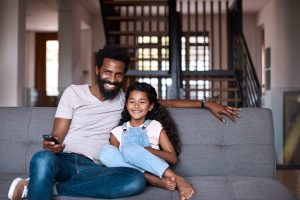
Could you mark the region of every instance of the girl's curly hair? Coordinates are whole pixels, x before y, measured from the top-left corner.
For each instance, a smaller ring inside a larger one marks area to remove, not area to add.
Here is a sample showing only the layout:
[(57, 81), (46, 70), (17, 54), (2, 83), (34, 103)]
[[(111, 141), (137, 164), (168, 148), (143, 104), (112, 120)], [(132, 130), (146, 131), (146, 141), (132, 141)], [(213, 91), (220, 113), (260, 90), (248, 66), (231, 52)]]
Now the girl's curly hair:
[[(152, 110), (147, 113), (146, 119), (155, 120), (159, 121), (162, 125), (174, 148), (177, 155), (179, 155), (181, 151), (181, 145), (179, 136), (177, 128), (175, 123), (173, 119), (170, 115), (168, 111), (159, 104), (157, 98), (157, 94), (154, 88), (149, 84), (142, 82), (136, 82), (131, 85), (128, 88), (125, 95), (125, 102), (127, 103), (130, 93), (135, 90), (135, 91), (139, 91), (144, 92), (148, 95), (148, 97), (150, 104), (154, 104), (154, 106)], [(121, 118), (119, 122), (119, 126), (126, 122), (130, 121), (131, 117), (127, 109), (126, 104), (121, 114)]]

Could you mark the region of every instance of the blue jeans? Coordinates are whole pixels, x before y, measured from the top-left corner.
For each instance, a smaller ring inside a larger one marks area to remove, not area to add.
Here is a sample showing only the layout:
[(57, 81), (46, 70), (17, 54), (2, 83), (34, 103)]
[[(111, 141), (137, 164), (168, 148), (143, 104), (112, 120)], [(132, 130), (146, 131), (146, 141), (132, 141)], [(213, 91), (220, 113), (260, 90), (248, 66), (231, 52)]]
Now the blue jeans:
[(108, 167), (129, 167), (140, 170), (142, 172), (146, 171), (151, 173), (161, 178), (164, 172), (169, 166), (164, 160), (154, 155), (148, 151), (143, 147), (137, 144), (132, 143), (129, 145), (122, 146), (122, 154), (117, 147), (111, 145), (107, 145), (101, 148), (100, 155), (100, 159), (101, 163)]
[(56, 182), (56, 189), (59, 195), (81, 197), (108, 198), (118, 198), (135, 195), (141, 193), (146, 185), (146, 181), (143, 174), (138, 171), (131, 168), (120, 167), (112, 168), (107, 168), (96, 163), (84, 156), (73, 153), (59, 153), (55, 154), (48, 151), (40, 151), (35, 153), (30, 164), (30, 172), (28, 190), (28, 200), (52, 200), (53, 186)]

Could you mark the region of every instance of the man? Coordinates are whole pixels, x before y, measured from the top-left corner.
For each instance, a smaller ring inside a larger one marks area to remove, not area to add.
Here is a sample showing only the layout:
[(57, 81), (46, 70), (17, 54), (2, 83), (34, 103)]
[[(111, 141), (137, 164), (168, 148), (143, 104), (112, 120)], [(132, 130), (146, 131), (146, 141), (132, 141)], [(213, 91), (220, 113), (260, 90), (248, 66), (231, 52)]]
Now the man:
[[(141, 193), (145, 186), (146, 182), (143, 174), (136, 170), (129, 168), (120, 167), (116, 168), (105, 168), (99, 162), (99, 149), (104, 145), (109, 143), (109, 136), (110, 130), (116, 126), (120, 118), (120, 114), (124, 107), (124, 95), (121, 89), (125, 74), (127, 72), (129, 63), (129, 58), (118, 46), (107, 46), (98, 52), (96, 70), (97, 82), (94, 86), (82, 85), (71, 85), (64, 91), (56, 111), (53, 127), (52, 135), (57, 138), (60, 144), (44, 140), (43, 145), (44, 150), (34, 154), (31, 160), (29, 172), (29, 180), (18, 178), (13, 181), (8, 195), (10, 199), (21, 199), (27, 197), (30, 199), (41, 199), (48, 200), (52, 199), (53, 191), (59, 195), (72, 196), (79, 196), (101, 198), (118, 198), (135, 195)], [(208, 101), (207, 102), (201, 101), (201, 107), (206, 107), (217, 117), (223, 121), (221, 114), (224, 114), (233, 120), (235, 116), (240, 117), (236, 111), (239, 109), (224, 106)], [(159, 101), (163, 106), (170, 107), (200, 107), (199, 101), (179, 100)]]

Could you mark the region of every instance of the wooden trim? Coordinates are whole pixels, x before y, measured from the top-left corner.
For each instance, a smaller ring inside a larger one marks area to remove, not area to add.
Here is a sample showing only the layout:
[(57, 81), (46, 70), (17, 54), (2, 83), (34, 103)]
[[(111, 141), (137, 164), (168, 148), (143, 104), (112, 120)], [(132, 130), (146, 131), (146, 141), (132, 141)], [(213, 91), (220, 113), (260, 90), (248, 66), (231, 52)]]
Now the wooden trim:
[(35, 55), (36, 59), (35, 76), (35, 88), (39, 91), (46, 91), (46, 44), (47, 40), (57, 40), (58, 38), (57, 33), (36, 33), (36, 44)]

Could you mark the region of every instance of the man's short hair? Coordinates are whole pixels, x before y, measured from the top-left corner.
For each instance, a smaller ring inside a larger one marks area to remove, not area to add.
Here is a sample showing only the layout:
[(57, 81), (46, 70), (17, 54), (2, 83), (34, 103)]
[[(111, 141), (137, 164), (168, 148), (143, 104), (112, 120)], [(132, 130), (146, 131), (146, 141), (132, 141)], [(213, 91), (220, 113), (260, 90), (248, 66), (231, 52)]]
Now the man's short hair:
[(125, 64), (124, 73), (126, 73), (129, 67), (130, 58), (129, 57), (127, 53), (125, 53), (125, 51), (118, 46), (116, 45), (106, 45), (104, 48), (99, 50), (97, 54), (96, 64), (97, 64), (99, 71), (103, 63), (104, 58), (109, 58), (123, 62)]

